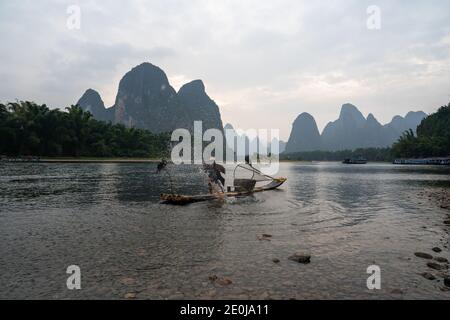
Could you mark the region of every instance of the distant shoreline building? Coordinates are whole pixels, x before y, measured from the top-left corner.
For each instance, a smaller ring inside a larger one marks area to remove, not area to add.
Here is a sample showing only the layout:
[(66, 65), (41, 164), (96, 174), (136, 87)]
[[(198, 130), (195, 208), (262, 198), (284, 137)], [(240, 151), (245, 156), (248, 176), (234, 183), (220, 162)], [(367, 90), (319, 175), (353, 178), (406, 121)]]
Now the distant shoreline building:
[(429, 158), (409, 159), (395, 159), (392, 164), (407, 165), (450, 165), (450, 156), (448, 157), (443, 157)]

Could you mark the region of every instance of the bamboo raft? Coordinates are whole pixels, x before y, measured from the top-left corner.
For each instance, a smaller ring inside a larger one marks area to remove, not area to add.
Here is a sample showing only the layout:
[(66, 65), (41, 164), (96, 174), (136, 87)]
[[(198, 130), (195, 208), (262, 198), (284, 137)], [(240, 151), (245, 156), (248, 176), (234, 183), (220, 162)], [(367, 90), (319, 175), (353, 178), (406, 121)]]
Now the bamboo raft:
[(185, 205), (193, 203), (200, 202), (208, 201), (232, 197), (242, 197), (252, 195), (252, 194), (276, 189), (282, 185), (287, 179), (285, 178), (277, 178), (272, 180), (273, 181), (266, 185), (261, 187), (256, 187), (249, 191), (238, 191), (229, 192), (217, 193), (198, 195), (192, 195), (166, 194), (161, 194), (160, 196), (161, 202), (165, 204), (180, 205)]

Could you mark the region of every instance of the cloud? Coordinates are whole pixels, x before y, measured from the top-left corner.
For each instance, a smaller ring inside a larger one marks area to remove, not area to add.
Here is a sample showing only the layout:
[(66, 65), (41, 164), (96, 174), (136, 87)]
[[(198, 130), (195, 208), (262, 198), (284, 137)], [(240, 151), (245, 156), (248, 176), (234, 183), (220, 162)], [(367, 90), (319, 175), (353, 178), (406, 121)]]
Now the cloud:
[(8, 80), (0, 86), (0, 100), (29, 99), (56, 107), (63, 107), (75, 102), (85, 89), (90, 87), (98, 89), (107, 105), (113, 104), (120, 78), (134, 66), (144, 61), (152, 62), (165, 70), (174, 87), (178, 88), (185, 82), (199, 78), (203, 80), (210, 96), (218, 103), (225, 121), (244, 128), (280, 128), (283, 139), (288, 137), (292, 121), (302, 112), (312, 113), (321, 127), (338, 116), (340, 105), (346, 102), (354, 102), (365, 114), (374, 113), (381, 122), (387, 122), (396, 114), (404, 114), (413, 108), (431, 112), (449, 100), (450, 73), (450, 3), (444, 0), (420, 1), (378, 0), (376, 4), (381, 10), (381, 29), (377, 31), (366, 29), (367, 7), (374, 3), (365, 0), (315, 1), (282, 0), (278, 1), (236, 1), (178, 0), (156, 1), (130, 0), (126, 2), (115, 0), (104, 1), (84, 0), (77, 1), (81, 9), (81, 30), (68, 30), (66, 26), (67, 8), (73, 1), (44, 0), (40, 1), (18, 1), (1, 1), (0, 6), (0, 39), (5, 50), (0, 50), (0, 76)]

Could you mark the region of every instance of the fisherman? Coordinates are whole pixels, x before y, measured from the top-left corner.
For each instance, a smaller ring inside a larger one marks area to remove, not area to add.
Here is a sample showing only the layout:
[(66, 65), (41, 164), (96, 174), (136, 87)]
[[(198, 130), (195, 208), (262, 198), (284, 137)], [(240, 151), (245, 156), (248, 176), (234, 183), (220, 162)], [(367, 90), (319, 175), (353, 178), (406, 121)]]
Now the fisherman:
[(212, 193), (224, 192), (225, 180), (225, 178), (221, 175), (226, 173), (225, 168), (221, 165), (217, 164), (214, 159), (214, 161), (212, 164), (206, 164), (206, 162), (203, 166), (204, 170), (208, 175), (209, 180), (208, 184), (209, 192)]
[(167, 162), (165, 159), (162, 159), (160, 163), (158, 163), (157, 168), (157, 173), (159, 173), (164, 169), (165, 169), (168, 163)]

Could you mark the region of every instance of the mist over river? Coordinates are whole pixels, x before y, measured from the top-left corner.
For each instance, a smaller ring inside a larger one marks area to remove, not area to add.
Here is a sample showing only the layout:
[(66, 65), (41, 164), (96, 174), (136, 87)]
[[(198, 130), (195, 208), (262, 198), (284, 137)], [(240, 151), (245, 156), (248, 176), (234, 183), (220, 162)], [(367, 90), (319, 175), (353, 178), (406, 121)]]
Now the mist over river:
[[(450, 188), (450, 167), (396, 166), (388, 164), (346, 165), (339, 163), (292, 163), (280, 163), (280, 176), (289, 178), (280, 190), (256, 194), (249, 197), (192, 204), (187, 206), (172, 206), (159, 203), (159, 193), (170, 191), (167, 174), (156, 174), (156, 164), (82, 164), (0, 163), (0, 299), (7, 299), (104, 299), (122, 299), (126, 295), (142, 299), (351, 299), (397, 299), (450, 298), (442, 279), (448, 274), (448, 270), (437, 271), (428, 267), (427, 260), (414, 256), (417, 251), (449, 259), (449, 227), (443, 224), (450, 212), (436, 203), (433, 193)], [(206, 178), (198, 166), (172, 167), (171, 171), (175, 190), (180, 193), (199, 194), (207, 192)], [(381, 268), (381, 290), (369, 290), (366, 285), (367, 269), (372, 264)], [(81, 269), (81, 290), (67, 290), (68, 265), (78, 265)], [(298, 252), (311, 254), (311, 263), (302, 264), (289, 260), (289, 256)], [(437, 278), (432, 281), (424, 278), (421, 273), (431, 273)], [(214, 277), (231, 280), (224, 283), (210, 280)], [(443, 250), (439, 253), (432, 252), (434, 246)]]

